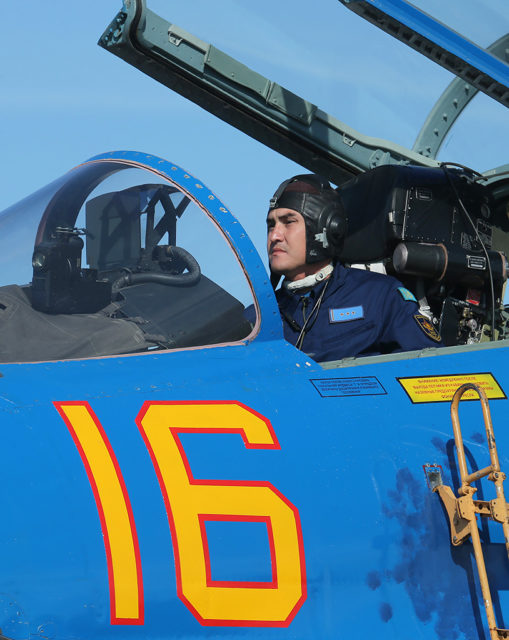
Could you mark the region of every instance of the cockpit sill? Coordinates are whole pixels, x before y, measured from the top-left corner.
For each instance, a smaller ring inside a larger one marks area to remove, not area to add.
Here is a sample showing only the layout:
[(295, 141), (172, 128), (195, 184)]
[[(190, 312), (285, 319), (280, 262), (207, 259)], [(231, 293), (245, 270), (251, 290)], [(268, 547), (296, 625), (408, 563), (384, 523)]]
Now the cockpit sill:
[[(469, 354), (500, 349), (509, 348), (509, 339), (465, 345), (460, 345), (445, 347), (435, 347), (418, 350), (399, 352), (369, 356), (348, 357), (338, 360), (323, 362), (316, 362), (281, 338), (277, 338), (264, 344), (270, 356), (276, 354), (279, 350), (275, 345), (283, 344), (286, 348), (287, 357), (291, 351), (296, 368), (306, 367), (308, 371), (341, 369), (371, 365), (380, 365), (384, 363), (408, 361), (424, 358), (432, 358), (438, 356), (448, 356), (462, 354)], [(144, 352), (52, 360), (0, 363), (1, 368), (14, 365), (44, 365), (51, 364), (111, 360), (115, 359), (119, 361), (138, 357), (166, 358), (174, 354), (216, 349), (219, 357), (233, 355), (230, 350), (226, 354), (223, 350), (234, 347), (241, 348), (249, 348), (252, 343), (256, 341), (258, 332), (256, 325), (250, 334), (244, 339), (240, 341), (162, 350), (154, 349)]]
[(350, 358), (344, 358), (340, 360), (320, 363), (321, 367), (326, 370), (354, 367), (392, 362), (415, 360), (421, 358), (431, 358), (437, 356), (443, 356), (445, 357), (464, 353), (469, 354), (496, 349), (504, 349), (509, 347), (509, 339), (472, 344), (443, 347), (435, 347), (412, 351), (399, 352), (373, 356)]

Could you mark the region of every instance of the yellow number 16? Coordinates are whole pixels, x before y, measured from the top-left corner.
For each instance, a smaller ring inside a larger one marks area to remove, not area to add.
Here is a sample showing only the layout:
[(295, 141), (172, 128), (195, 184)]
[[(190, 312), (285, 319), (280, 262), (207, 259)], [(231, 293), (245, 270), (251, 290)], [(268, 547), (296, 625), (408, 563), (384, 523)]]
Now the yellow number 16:
[[(136, 420), (152, 460), (164, 499), (173, 541), (178, 596), (202, 625), (241, 626), (288, 626), (306, 598), (305, 564), (300, 521), (297, 509), (270, 482), (195, 479), (180, 440), (181, 433), (239, 433), (248, 449), (280, 449), (270, 421), (238, 402), (145, 402)], [(112, 624), (143, 624), (143, 586), (136, 531), (127, 492), (114, 453), (98, 420), (86, 402), (54, 403), (71, 432), (89, 476), (101, 519), (108, 561)], [(205, 522), (218, 520), (264, 522), (267, 527), (273, 579), (269, 582), (216, 581), (212, 579)]]

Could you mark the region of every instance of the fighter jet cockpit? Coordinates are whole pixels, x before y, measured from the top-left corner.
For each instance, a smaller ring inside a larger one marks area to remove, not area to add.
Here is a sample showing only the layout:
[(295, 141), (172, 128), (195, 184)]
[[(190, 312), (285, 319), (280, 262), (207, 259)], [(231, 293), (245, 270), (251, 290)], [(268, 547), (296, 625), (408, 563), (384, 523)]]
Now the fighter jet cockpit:
[[(509, 104), (507, 64), (508, 33), (504, 12), (480, 4), (473, 10), (458, 12), (448, 3), (371, 0), (331, 2), (329, 20), (310, 21), (309, 12), (294, 12), (291, 27), (286, 17), (286, 6), (279, 7), (269, 22), (277, 25), (278, 37), (261, 27), (250, 47), (240, 47), (226, 34), (222, 18), (214, 34), (212, 18), (181, 3), (169, 13), (155, 1), (136, 0), (124, 4), (98, 41), (101, 47), (249, 136), (341, 188), (348, 220), (342, 226), (343, 246), (338, 256), (342, 263), (379, 269), (396, 276), (420, 303), (420, 311), (441, 335), (444, 346), (466, 345), (508, 338), (506, 279), (509, 250), (507, 136), (507, 119), (505, 109)], [(360, 38), (337, 38), (334, 4), (344, 27), (349, 20), (345, 7), (414, 51), (368, 31)], [(265, 25), (267, 12), (259, 8), (252, 14)], [(343, 73), (345, 59), (356, 61), (347, 74)], [(266, 47), (259, 47), (259, 33), (267, 35)], [(314, 32), (321, 37), (294, 37)], [(281, 64), (266, 64), (265, 58), (272, 58)], [(249, 56), (262, 50), (266, 55)]]
[[(259, 307), (263, 298), (273, 298), (265, 271), (249, 239), (215, 194), (176, 165), (141, 153), (121, 152), (95, 157), (0, 214), (0, 362), (38, 362), (108, 356), (236, 343), (256, 336), (261, 323), (253, 318), (276, 311)], [(375, 262), (387, 273), (394, 275), (418, 298), (421, 311), (440, 332), (443, 346), (465, 345), (505, 338), (509, 334), (503, 302), (508, 273), (509, 229), (507, 210), (509, 185), (506, 180), (487, 186), (483, 177), (460, 166), (429, 167), (386, 165), (364, 172), (339, 186), (345, 217), (337, 257), (343, 264), (371, 268)]]
[[(243, 314), (245, 307), (254, 302), (250, 287), (238, 260), (206, 209), (179, 186), (146, 169), (109, 162), (97, 162), (82, 165), (0, 215), (1, 238), (0, 327), (0, 362), (41, 361), (136, 353), (161, 349), (174, 349), (233, 342), (246, 338), (252, 331)], [(206, 190), (197, 180), (174, 167), (194, 189)], [(207, 199), (214, 205), (215, 196), (207, 192)]]

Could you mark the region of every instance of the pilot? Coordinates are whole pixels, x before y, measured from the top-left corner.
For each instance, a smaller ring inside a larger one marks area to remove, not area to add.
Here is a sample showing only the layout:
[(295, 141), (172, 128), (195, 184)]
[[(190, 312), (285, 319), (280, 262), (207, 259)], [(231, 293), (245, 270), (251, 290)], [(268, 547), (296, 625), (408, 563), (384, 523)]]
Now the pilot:
[(282, 183), (271, 200), (267, 220), (267, 248), (273, 286), (284, 276), (282, 286), (276, 292), (286, 339), (314, 359), (321, 362), (356, 356), (363, 356), (433, 347), (441, 345), (441, 338), (431, 321), (419, 311), (419, 306), (413, 294), (393, 277), (373, 272), (345, 267), (335, 259), (346, 229), (346, 218), (339, 195), (326, 180), (315, 174), (297, 175)]

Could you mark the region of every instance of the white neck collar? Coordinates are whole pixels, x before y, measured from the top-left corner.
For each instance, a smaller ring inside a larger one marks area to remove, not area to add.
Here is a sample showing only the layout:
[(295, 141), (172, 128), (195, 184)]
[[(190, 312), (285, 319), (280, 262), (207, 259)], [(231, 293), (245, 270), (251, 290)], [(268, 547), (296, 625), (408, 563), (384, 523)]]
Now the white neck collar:
[(324, 267), (315, 273), (295, 281), (290, 281), (284, 280), (283, 285), (287, 290), (291, 292), (302, 289), (311, 288), (325, 280), (332, 272), (334, 268), (331, 262)]

